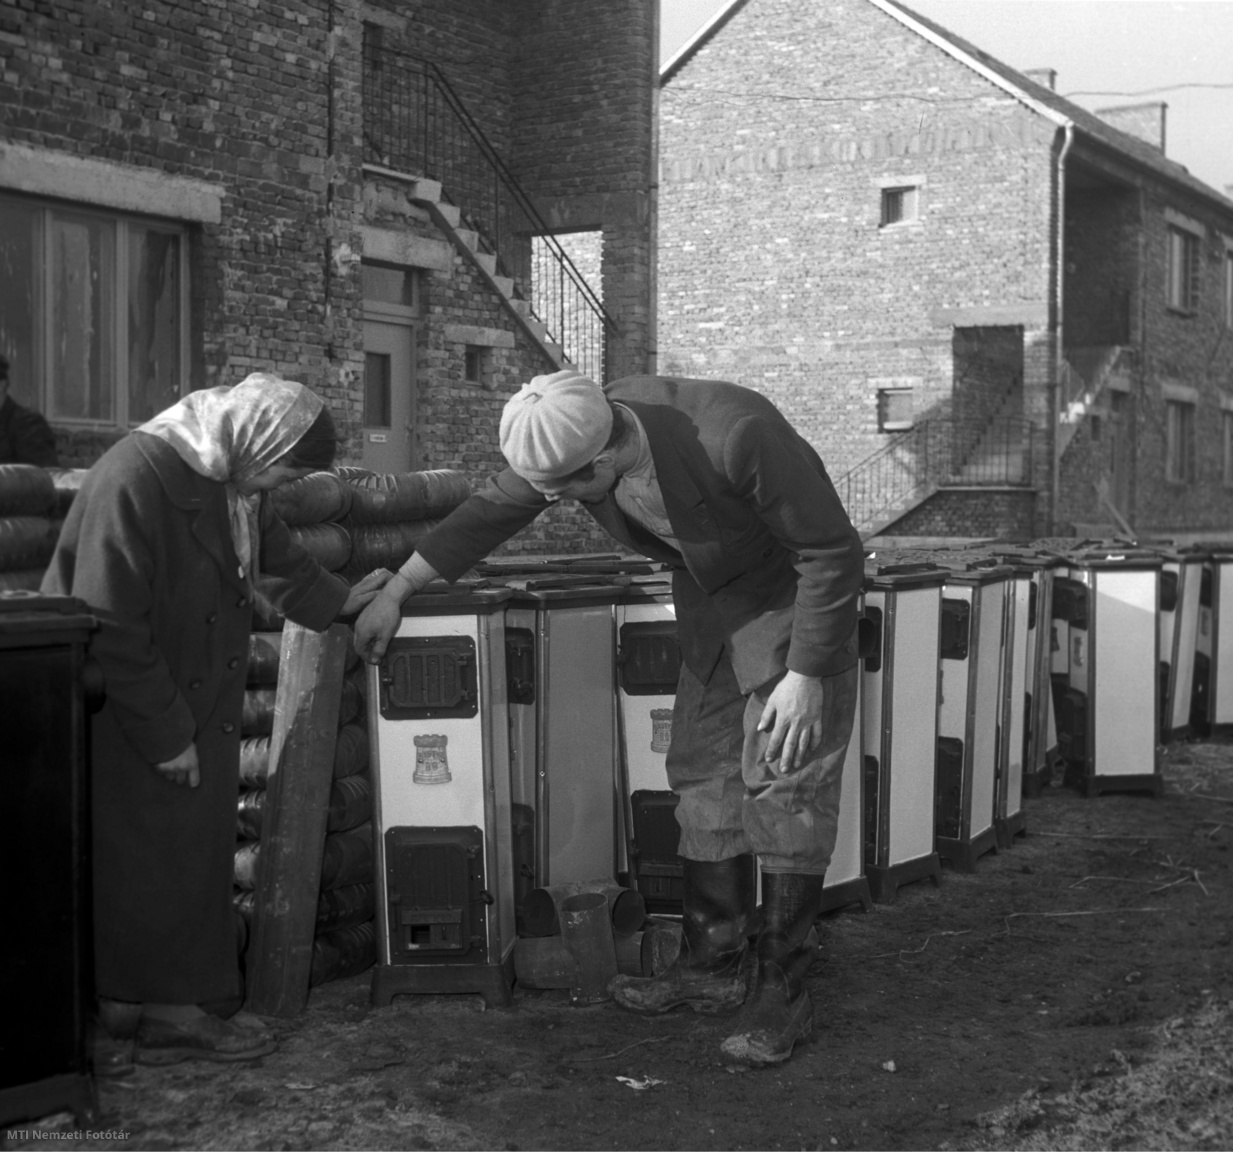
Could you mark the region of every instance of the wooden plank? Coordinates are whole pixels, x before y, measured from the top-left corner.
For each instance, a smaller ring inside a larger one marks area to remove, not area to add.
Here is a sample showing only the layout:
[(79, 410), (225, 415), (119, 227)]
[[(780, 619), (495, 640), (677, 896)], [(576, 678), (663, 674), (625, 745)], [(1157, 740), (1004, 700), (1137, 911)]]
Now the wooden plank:
[(293, 1016), (301, 1012), (307, 1003), (324, 843), (346, 654), (352, 637), (347, 627), (337, 624), (320, 634), (288, 621), (283, 632), (255, 902), (252, 939), (248, 952), (246, 1007), (260, 1015)]

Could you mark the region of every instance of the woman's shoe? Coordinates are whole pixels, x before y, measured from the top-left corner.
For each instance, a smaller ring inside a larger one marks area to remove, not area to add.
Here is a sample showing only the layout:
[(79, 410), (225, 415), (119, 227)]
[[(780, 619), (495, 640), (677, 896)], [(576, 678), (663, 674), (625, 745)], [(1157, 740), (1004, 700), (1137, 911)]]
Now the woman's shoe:
[(90, 1061), (94, 1076), (99, 1079), (117, 1079), (130, 1076), (135, 1072), (134, 1057), (135, 1042), (132, 1037), (122, 1038), (112, 1037), (103, 1027), (96, 1027), (90, 1039)]

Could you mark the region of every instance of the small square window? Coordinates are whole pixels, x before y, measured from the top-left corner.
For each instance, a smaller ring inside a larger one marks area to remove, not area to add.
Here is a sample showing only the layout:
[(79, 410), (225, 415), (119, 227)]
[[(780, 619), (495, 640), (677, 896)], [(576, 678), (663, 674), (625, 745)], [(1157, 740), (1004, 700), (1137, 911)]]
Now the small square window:
[(919, 188), (915, 186), (883, 188), (881, 192), (881, 227), (913, 221), (919, 219)]
[(890, 432), (910, 430), (914, 425), (914, 409), (912, 388), (879, 388), (878, 393), (878, 432)]
[(486, 382), (488, 363), (488, 349), (482, 346), (474, 345), (466, 345), (464, 357), (464, 379), (468, 382), (483, 386)]

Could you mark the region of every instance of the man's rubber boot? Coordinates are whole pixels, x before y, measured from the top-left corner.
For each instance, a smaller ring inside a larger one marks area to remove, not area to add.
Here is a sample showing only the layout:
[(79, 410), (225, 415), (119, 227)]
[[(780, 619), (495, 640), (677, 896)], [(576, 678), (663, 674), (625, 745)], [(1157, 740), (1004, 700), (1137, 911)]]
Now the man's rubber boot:
[(747, 854), (717, 862), (684, 861), (683, 902), (683, 940), (677, 959), (662, 973), (649, 977), (618, 975), (609, 982), (608, 992), (621, 1007), (644, 1013), (661, 1013), (684, 1004), (702, 1014), (719, 1014), (737, 1009), (744, 1001), (748, 986), (745, 964), (747, 922), (754, 906), (754, 858)]
[(756, 943), (757, 969), (753, 992), (738, 1020), (736, 1029), (720, 1046), (728, 1059), (754, 1066), (776, 1065), (789, 1059), (796, 1041), (807, 1039), (812, 1029), (813, 1007), (803, 981), (818, 949), (812, 927), (821, 906), (824, 876), (793, 873), (765, 873), (763, 893), (763, 926)]

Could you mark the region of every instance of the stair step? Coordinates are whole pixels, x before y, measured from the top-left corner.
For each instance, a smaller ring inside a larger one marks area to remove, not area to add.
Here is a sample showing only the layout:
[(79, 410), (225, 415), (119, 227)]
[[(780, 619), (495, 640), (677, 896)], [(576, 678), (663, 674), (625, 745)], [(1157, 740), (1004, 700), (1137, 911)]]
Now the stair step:
[(442, 185), (440, 181), (424, 177), (414, 179), (411, 190), (412, 198), (434, 203), (439, 203), (442, 193)]
[(515, 284), (512, 278), (494, 275), (492, 278), (499, 291), (506, 297), (520, 315), (526, 316), (525, 309), (529, 308), (528, 302), (521, 300), (515, 300), (513, 296)]
[(418, 206), (426, 208), (433, 212), (438, 213), (445, 223), (452, 229), (457, 230), (461, 217), (460, 209), (454, 205), (417, 197), (412, 200)]
[(456, 229), (459, 239), (472, 251), (478, 253), (480, 246), (479, 234), (473, 230), (460, 227)]
[(474, 256), (477, 264), (484, 269), (490, 277), (496, 275), (497, 259), (495, 255), (483, 252), (475, 251)]

